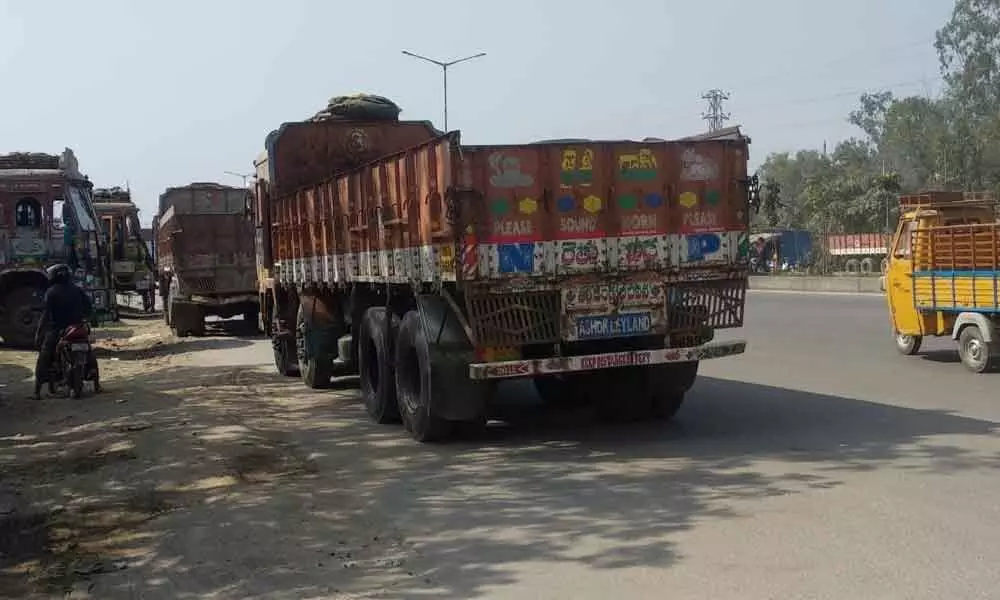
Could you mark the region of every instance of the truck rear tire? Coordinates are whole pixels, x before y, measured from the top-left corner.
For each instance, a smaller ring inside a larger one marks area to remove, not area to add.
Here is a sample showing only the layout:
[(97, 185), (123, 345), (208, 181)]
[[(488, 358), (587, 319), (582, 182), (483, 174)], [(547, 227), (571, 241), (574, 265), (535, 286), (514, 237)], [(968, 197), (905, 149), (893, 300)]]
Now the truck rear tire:
[(170, 305), (170, 313), (171, 327), (177, 337), (182, 338), (190, 336), (201, 337), (205, 335), (205, 324), (203, 311), (200, 306), (183, 302), (172, 301)]
[(399, 408), (403, 422), (407, 430), (416, 441), (425, 442), (441, 441), (448, 437), (453, 431), (452, 423), (436, 415), (433, 410), (434, 406), (435, 383), (432, 379), (432, 364), (429, 346), (418, 311), (409, 311), (404, 316), (399, 327), (395, 352), (395, 377)]
[(653, 366), (647, 368), (647, 396), (649, 415), (655, 418), (663, 420), (670, 420), (676, 415), (683, 403), (687, 393), (696, 381), (699, 365), (699, 361), (693, 361)]
[(400, 421), (400, 414), (396, 391), (395, 372), (395, 357), (393, 351), (400, 321), (397, 315), (389, 312), (383, 307), (373, 307), (366, 310), (360, 324), (358, 344), (358, 360), (362, 398), (368, 414), (373, 421), (379, 424), (395, 423)]
[(272, 343), (275, 366), (279, 374), (288, 377), (299, 377), (300, 373), (296, 356), (295, 342), (293, 337), (289, 335), (282, 335), (284, 336), (272, 337)]
[(594, 372), (592, 383), (587, 386), (588, 392), (594, 394), (595, 407), (598, 418), (602, 421), (613, 422), (624, 422), (640, 420), (648, 416), (650, 403), (647, 382), (647, 367), (627, 367)]
[(35, 349), (35, 335), (42, 313), (42, 306), (44, 290), (36, 287), (22, 285), (10, 291), (4, 299), (4, 314), (7, 322), (0, 324), (0, 335), (7, 346), (16, 348)]
[(243, 319), (245, 323), (244, 327), (249, 333), (257, 334), (261, 332), (260, 310), (256, 308), (245, 309), (243, 313)]
[(998, 352), (997, 344), (986, 342), (981, 331), (977, 325), (971, 324), (962, 329), (959, 336), (958, 345), (959, 354), (962, 364), (973, 373), (983, 373), (991, 368)]
[(598, 415), (602, 420), (615, 421), (633, 421), (651, 418), (670, 420), (676, 415), (684, 401), (687, 392), (693, 385), (697, 377), (698, 361), (616, 369), (602, 373), (597, 383), (591, 387), (600, 395), (597, 400)]
[(533, 378), (532, 382), (536, 392), (546, 406), (553, 408), (567, 408), (579, 404), (585, 403), (586, 399), (581, 392), (580, 375), (576, 374), (566, 374), (562, 375), (543, 375)]
[(204, 337), (206, 332), (205, 315), (203, 309), (197, 305), (190, 306), (189, 329), (192, 335), (196, 337)]
[(326, 361), (311, 354), (310, 349), (306, 343), (307, 331), (304, 307), (300, 304), (298, 308), (296, 320), (296, 346), (299, 371), (302, 379), (306, 386), (312, 389), (323, 389), (330, 385), (333, 374), (333, 368), (332, 361)]

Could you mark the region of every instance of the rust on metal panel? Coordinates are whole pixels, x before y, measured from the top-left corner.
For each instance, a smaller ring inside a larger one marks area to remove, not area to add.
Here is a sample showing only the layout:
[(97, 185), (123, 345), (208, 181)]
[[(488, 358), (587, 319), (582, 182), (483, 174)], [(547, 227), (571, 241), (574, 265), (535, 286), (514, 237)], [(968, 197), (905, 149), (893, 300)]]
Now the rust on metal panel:
[[(380, 276), (391, 274), (402, 276), (403, 260), (395, 251), (451, 242), (452, 227), (446, 201), (451, 179), (451, 137), (444, 137), (350, 171), (320, 185), (287, 195), (278, 201), (274, 226), (276, 261), (350, 254), (349, 267), (354, 275), (363, 270), (366, 274)], [(390, 256), (378, 255), (383, 251), (390, 251)]]
[(420, 121), (381, 122), (332, 121), (286, 123), (268, 137), (268, 166), (272, 183), (276, 194), (283, 195), (295, 189), (319, 183), (338, 174), (358, 167), (383, 156), (390, 155), (433, 138), (438, 134), (428, 122)]

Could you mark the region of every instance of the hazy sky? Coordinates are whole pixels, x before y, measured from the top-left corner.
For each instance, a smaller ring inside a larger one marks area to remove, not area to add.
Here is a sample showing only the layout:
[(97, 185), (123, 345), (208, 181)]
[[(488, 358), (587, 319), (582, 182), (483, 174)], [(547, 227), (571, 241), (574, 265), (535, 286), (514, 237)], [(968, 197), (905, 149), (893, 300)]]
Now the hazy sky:
[(449, 126), (471, 143), (513, 143), (560, 137), (614, 138), (679, 137), (704, 131), (702, 91), (716, 86), (732, 93), (726, 107), (751, 136), (754, 167), (770, 152), (819, 147), (858, 133), (844, 121), (861, 91), (888, 88), (900, 94), (935, 94), (941, 88), (932, 34), (949, 18), (953, 0), (716, 0), (711, 2), (576, 0), (445, 1), (174, 0), (167, 2), (112, 0), (0, 0), (0, 152), (75, 150), (82, 170), (100, 187), (129, 183), (146, 223), (151, 219), (158, 196), (165, 187), (196, 181), (241, 182), (223, 171), (249, 172), (267, 133), (284, 121), (302, 120), (323, 107), (330, 96), (361, 91), (384, 94), (403, 106), (403, 119), (429, 119), (442, 126), (441, 69), (402, 55), (402, 48), (444, 60), (486, 51), (487, 56), (449, 70)]

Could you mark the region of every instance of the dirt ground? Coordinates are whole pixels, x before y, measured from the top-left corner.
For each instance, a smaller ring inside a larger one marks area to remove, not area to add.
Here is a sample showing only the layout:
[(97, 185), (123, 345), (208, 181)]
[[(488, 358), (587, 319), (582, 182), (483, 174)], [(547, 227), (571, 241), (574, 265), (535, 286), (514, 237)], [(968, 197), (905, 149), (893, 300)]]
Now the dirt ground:
[[(77, 399), (43, 396), (41, 403), (29, 400), (34, 354), (0, 349), (0, 564), (0, 598), (174, 598), (197, 597), (322, 598), (363, 597), (351, 591), (389, 590), (403, 581), (422, 580), (420, 575), (402, 564), (406, 552), (398, 535), (366, 520), (362, 505), (346, 490), (317, 488), (317, 460), (288, 437), (289, 429), (331, 424), (315, 418), (320, 403), (329, 404), (331, 396), (314, 397), (298, 383), (253, 368), (212, 365), (212, 353), (254, 343), (236, 331), (214, 331), (204, 338), (174, 339), (158, 317), (130, 318), (98, 332), (104, 393)], [(306, 594), (300, 569), (321, 570)], [(324, 513), (311, 510), (321, 498)]]

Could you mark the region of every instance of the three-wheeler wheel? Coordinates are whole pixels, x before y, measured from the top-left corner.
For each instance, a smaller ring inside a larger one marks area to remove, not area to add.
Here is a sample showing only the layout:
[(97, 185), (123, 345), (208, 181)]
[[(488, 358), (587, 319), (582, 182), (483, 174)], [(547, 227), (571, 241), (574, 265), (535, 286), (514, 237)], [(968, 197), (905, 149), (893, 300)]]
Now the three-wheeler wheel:
[(904, 355), (915, 355), (920, 349), (922, 341), (922, 336), (902, 334), (898, 332), (894, 332), (894, 339), (897, 351)]
[(990, 369), (1000, 351), (996, 342), (986, 342), (982, 332), (976, 324), (970, 324), (961, 329), (958, 341), (958, 351), (962, 364), (969, 370), (975, 373), (982, 373)]

